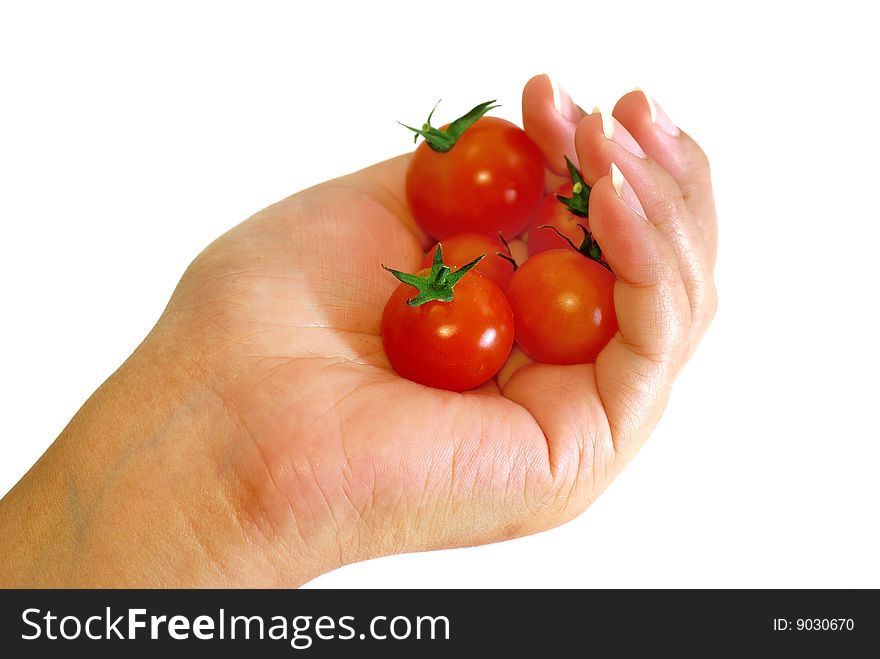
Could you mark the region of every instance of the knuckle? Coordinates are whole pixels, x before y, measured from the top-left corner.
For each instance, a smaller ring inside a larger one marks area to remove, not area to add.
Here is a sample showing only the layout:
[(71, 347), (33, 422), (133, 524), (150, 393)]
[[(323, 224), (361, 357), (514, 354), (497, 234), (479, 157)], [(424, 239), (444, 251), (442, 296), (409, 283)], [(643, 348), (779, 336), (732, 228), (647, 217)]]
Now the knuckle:
[(707, 328), (714, 318), (717, 312), (718, 300), (716, 288), (713, 281), (701, 282), (698, 288), (692, 306), (693, 323), (701, 334)]
[(609, 480), (609, 469), (615, 455), (614, 441), (609, 428), (603, 432), (592, 428), (578, 443), (578, 455), (576, 465), (559, 489), (556, 504), (557, 515), (560, 521), (567, 521), (576, 517), (583, 513), (597, 497), (599, 492)]
[(689, 350), (690, 336), (693, 323), (692, 313), (689, 306), (685, 305), (668, 314), (668, 320), (661, 331), (664, 337), (662, 341), (664, 362), (676, 362)]
[(698, 147), (698, 154), (699, 162), (700, 166), (704, 169), (708, 176), (711, 172), (712, 167), (711, 162), (708, 156), (702, 149)]
[(565, 458), (557, 461), (552, 474), (527, 497), (530, 518), (536, 521), (541, 528), (552, 528), (576, 518), (587, 509), (610, 479), (609, 474), (615, 455), (613, 440), (609, 431), (581, 428), (576, 433), (584, 433), (568, 445)]
[(686, 202), (684, 194), (679, 188), (670, 186), (654, 199), (651, 202), (646, 209), (648, 215), (654, 225), (660, 227), (666, 225), (674, 224), (680, 216)]
[(692, 168), (702, 170), (704, 171), (706, 175), (709, 175), (711, 168), (711, 163), (705, 151), (695, 142), (691, 141), (692, 146), (690, 159)]
[(709, 287), (705, 303), (705, 320), (706, 324), (710, 323), (713, 320), (717, 313), (718, 307), (718, 296), (716, 287), (713, 282)]
[(670, 251), (666, 251), (650, 262), (650, 281), (658, 285), (673, 281), (679, 276), (679, 268), (675, 256)]

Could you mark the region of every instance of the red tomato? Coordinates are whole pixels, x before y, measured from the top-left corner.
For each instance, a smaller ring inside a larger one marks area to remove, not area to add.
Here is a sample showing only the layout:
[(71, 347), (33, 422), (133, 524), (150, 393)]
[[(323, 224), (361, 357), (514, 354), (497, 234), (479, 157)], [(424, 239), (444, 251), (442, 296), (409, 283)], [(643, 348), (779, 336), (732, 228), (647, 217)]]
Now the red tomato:
[[(394, 290), (384, 309), (380, 328), (384, 349), (394, 370), (403, 377), (429, 386), (455, 391), (463, 391), (477, 387), (495, 376), (508, 358), (514, 339), (514, 323), (513, 314), (504, 293), (492, 280), (476, 272), (470, 272), (455, 285), (453, 301), (447, 302), (435, 300), (416, 306), (409, 306), (406, 301), (418, 292), (412, 285), (402, 283)], [(425, 269), (417, 274), (424, 275), (430, 271)]]
[(515, 317), (516, 339), (523, 350), (536, 361), (555, 364), (573, 364), (594, 362), (598, 354), (618, 330), (613, 297), (615, 276), (600, 264), (571, 249), (572, 248), (543, 251), (525, 261), (514, 274), (506, 292)]
[[(486, 255), (474, 269), (490, 278), (504, 290), (514, 272), (513, 264), (502, 257), (498, 256), (496, 252), (507, 254), (507, 248), (499, 238), (473, 233), (465, 233), (452, 236), (443, 240), (443, 254), (445, 263), (454, 269), (465, 265), (481, 255)], [(425, 256), (421, 264), (421, 268), (430, 267), (436, 252), (436, 244)]]
[(589, 229), (588, 219), (574, 214), (556, 198), (556, 193), (565, 197), (572, 197), (572, 183), (564, 184), (555, 194), (548, 195), (544, 200), (537, 215), (530, 224), (527, 243), (529, 256), (551, 249), (572, 249), (570, 245), (555, 231), (549, 228), (538, 228), (547, 225), (552, 226), (568, 238), (577, 246), (583, 242), (584, 234), (578, 225), (582, 224)]
[(410, 209), (418, 225), (435, 239), (442, 240), (457, 233), (476, 232), (495, 237), (500, 230), (508, 241), (523, 231), (542, 202), (544, 187), (544, 162), (542, 153), (522, 129), (503, 119), (483, 116), (464, 132), (452, 149), (444, 153), (434, 151), (424, 141), (416, 148), (407, 170), (406, 193)]

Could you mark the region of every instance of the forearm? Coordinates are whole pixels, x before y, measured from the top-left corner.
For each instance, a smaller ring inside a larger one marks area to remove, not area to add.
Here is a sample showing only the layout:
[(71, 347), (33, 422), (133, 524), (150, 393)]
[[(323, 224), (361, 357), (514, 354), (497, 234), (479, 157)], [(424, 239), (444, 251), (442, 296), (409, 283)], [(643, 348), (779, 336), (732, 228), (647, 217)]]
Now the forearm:
[[(178, 349), (167, 349), (168, 342), (149, 339), (88, 400), (44, 456), (0, 503), (0, 586), (34, 587), (49, 586), (229, 586), (245, 582), (255, 586), (265, 582), (260, 575), (275, 572), (266, 569), (272, 549), (258, 546), (262, 539), (242, 505), (243, 495), (230, 466), (241, 438), (222, 405)], [(300, 582), (313, 575), (306, 569), (301, 579), (290, 573), (287, 579)]]

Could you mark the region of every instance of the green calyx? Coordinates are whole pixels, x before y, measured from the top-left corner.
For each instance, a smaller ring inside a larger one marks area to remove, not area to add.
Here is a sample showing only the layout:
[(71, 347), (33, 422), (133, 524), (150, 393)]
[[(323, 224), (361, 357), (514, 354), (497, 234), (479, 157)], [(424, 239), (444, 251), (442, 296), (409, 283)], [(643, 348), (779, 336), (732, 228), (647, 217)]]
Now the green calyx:
[(450, 151), (464, 133), (468, 129), (480, 118), (490, 110), (500, 106), (492, 104), (496, 101), (492, 100), (480, 104), (476, 106), (463, 116), (455, 120), (444, 130), (437, 129), (431, 125), (431, 119), (439, 102), (435, 105), (421, 129), (415, 128), (402, 123), (400, 124), (415, 133), (413, 141), (417, 140), (419, 135), (423, 136), (428, 146), (434, 151), (444, 153)]
[(586, 218), (588, 214), (589, 199), (591, 190), (574, 164), (565, 155), (565, 160), (570, 176), (573, 187), (573, 196), (569, 198), (557, 194), (556, 196), (559, 201), (568, 208), (569, 211), (580, 217)]
[(577, 223), (584, 235), (584, 239), (579, 246), (575, 245), (573, 241), (555, 227), (551, 225), (542, 225), (537, 228), (541, 229), (552, 229), (574, 249), (584, 256), (598, 263), (610, 271), (610, 267), (602, 258), (602, 253), (601, 249), (589, 230), (583, 224)]
[[(574, 215), (584, 218), (588, 217), (589, 200), (591, 189), (577, 168), (566, 155), (565, 158), (566, 165), (569, 172), (572, 184), (572, 197), (568, 198), (557, 194), (557, 199)], [(537, 228), (544, 229), (552, 229), (574, 249), (586, 257), (595, 261), (610, 271), (610, 267), (602, 258), (602, 251), (598, 244), (584, 224), (577, 223), (584, 235), (584, 239), (578, 247), (573, 241), (561, 232), (555, 226), (543, 225)]]
[(434, 301), (451, 302), (454, 298), (453, 287), (486, 256), (482, 255), (454, 271), (443, 263), (442, 246), (438, 243), (430, 273), (425, 276), (420, 276), (406, 273), (382, 266), (399, 280), (414, 287), (419, 291), (417, 295), (407, 300), (407, 304), (411, 306), (419, 306), (427, 302)]

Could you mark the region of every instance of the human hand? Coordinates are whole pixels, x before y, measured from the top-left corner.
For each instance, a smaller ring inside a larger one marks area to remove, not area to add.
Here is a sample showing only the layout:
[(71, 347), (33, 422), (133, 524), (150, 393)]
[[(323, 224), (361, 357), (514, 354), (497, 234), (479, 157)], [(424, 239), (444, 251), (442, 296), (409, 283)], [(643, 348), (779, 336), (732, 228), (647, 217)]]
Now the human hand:
[[(8, 557), (21, 583), (97, 585), (297, 585), (340, 565), (386, 554), (483, 543), (540, 531), (572, 519), (595, 499), (644, 442), (663, 409), (672, 381), (698, 342), (714, 312), (715, 217), (706, 159), (692, 140), (663, 122), (654, 123), (642, 93), (627, 94), (617, 104), (614, 140), (606, 140), (599, 115), (583, 115), (565, 99), (567, 118), (557, 114), (546, 77), (530, 80), (523, 97), (525, 127), (555, 168), (565, 152), (577, 157), (592, 190), (590, 225), (618, 279), (614, 297), (620, 331), (593, 364), (566, 366), (535, 364), (516, 353), (494, 382), (461, 394), (428, 388), (400, 378), (390, 367), (380, 344), (379, 321), (385, 301), (397, 283), (379, 264), (414, 271), (430, 242), (409, 216), (403, 192), (407, 155), (301, 192), (264, 210), (215, 241), (189, 267), (155, 329), (126, 365), (94, 395), (56, 444), (4, 501), (2, 522), (28, 523), (23, 512), (40, 490), (47, 510), (58, 499), (52, 519), (63, 541), (34, 560)], [(34, 542), (50, 543), (53, 524), (43, 520), (27, 533)], [(627, 151), (624, 125), (649, 159)], [(613, 161), (623, 176), (608, 175)]]

